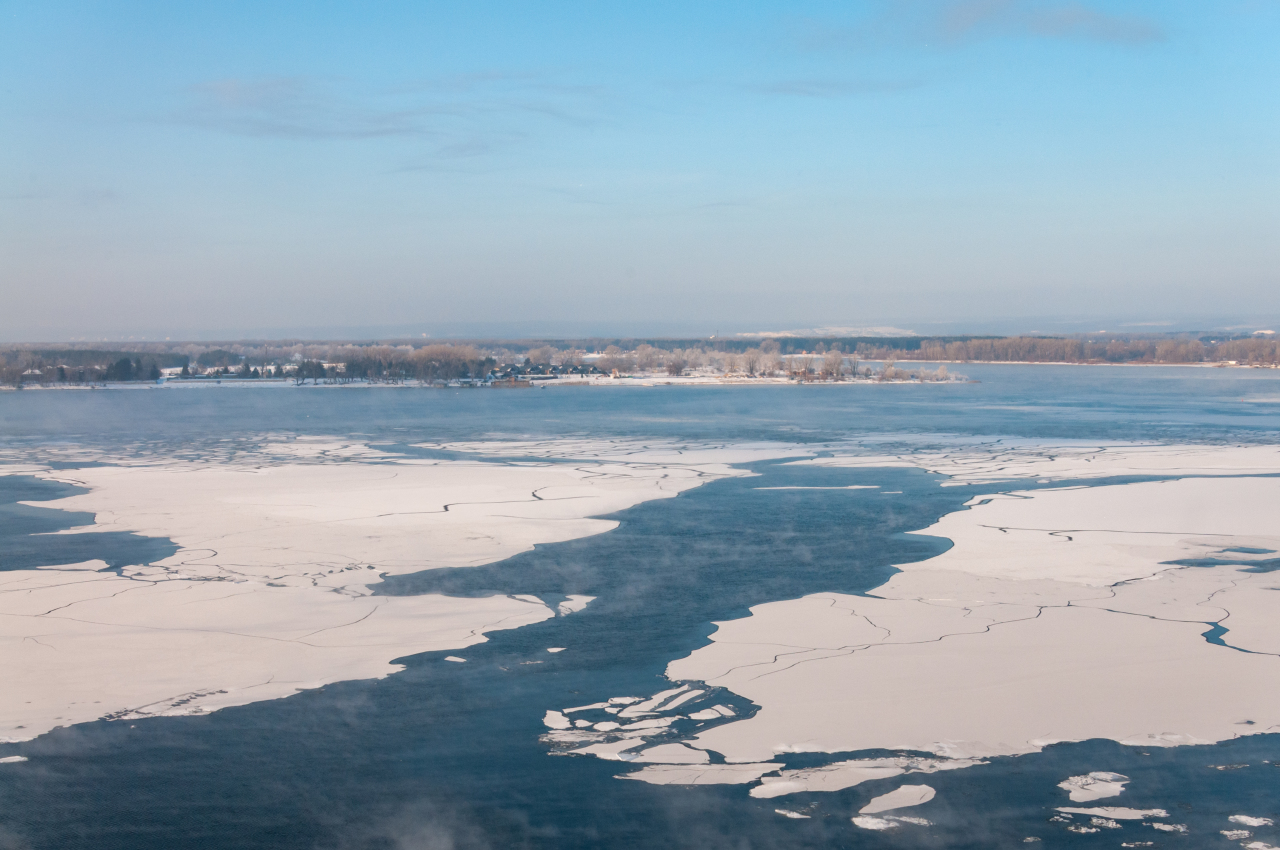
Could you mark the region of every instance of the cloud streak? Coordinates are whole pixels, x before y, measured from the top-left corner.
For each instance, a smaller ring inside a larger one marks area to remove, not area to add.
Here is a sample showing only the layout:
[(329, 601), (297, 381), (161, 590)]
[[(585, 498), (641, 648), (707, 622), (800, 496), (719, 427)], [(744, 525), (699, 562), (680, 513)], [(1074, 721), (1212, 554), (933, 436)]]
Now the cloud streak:
[(210, 129), (241, 135), (269, 137), (331, 139), (355, 139), (424, 134), (431, 132), (431, 119), (446, 114), (443, 110), (418, 107), (392, 109), (379, 107), (344, 96), (307, 78), (270, 78), (266, 79), (225, 79), (198, 84), (187, 91), (189, 102), (179, 113), (179, 120)]
[(818, 98), (837, 98), (876, 94), (891, 94), (919, 88), (924, 84), (918, 80), (900, 80), (874, 81), (807, 79), (795, 79), (748, 86), (749, 90), (766, 94)]
[(1154, 21), (1140, 17), (1115, 15), (1080, 2), (1058, 3), (1027, 0), (963, 0), (945, 4), (938, 25), (943, 35), (954, 40), (991, 34), (1008, 34), (1129, 44), (1137, 44), (1160, 40), (1164, 33)]
[(1128, 45), (1139, 45), (1160, 41), (1166, 36), (1158, 22), (1145, 17), (1112, 13), (1096, 3), (1056, 0), (897, 0), (891, 3), (880, 3), (877, 11), (856, 25), (839, 27), (812, 22), (798, 35), (800, 47), (813, 50), (862, 49), (887, 44), (953, 45), (993, 38), (1028, 38)]
[(183, 101), (170, 120), (217, 132), (250, 137), (304, 140), (368, 140), (400, 137), (426, 140), (441, 159), (484, 156), (530, 136), (530, 123), (582, 126), (593, 124), (604, 94), (596, 89), (549, 84), (535, 75), (510, 75), (494, 73), (419, 82), (389, 90), (370, 93), (354, 92), (333, 81), (307, 77), (288, 77), (214, 80), (191, 86), (183, 92)]

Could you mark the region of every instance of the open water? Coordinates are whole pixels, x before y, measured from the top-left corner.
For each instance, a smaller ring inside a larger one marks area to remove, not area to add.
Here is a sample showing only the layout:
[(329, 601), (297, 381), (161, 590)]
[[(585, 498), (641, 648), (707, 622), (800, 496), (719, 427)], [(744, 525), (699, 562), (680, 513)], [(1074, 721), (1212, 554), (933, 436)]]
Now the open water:
[[(759, 477), (723, 480), (618, 513), (615, 532), (552, 545), (481, 568), (427, 571), (386, 581), (380, 593), (533, 593), (551, 601), (577, 592), (598, 597), (581, 613), (490, 635), (490, 642), (452, 653), (428, 653), (403, 659), (407, 669), (384, 680), (349, 682), (199, 717), (84, 724), (0, 749), (30, 761), (0, 765), (0, 848), (579, 848), (1004, 847), (1038, 838), (1042, 847), (1117, 847), (1123, 842), (1154, 841), (1161, 846), (1237, 846), (1218, 835), (1228, 814), (1280, 817), (1280, 735), (1252, 736), (1217, 746), (1143, 750), (1102, 741), (1052, 746), (1042, 753), (927, 777), (938, 797), (919, 811), (936, 825), (874, 834), (851, 826), (850, 815), (898, 782), (867, 783), (841, 792), (755, 801), (742, 786), (662, 787), (614, 778), (632, 768), (613, 761), (552, 755), (540, 738), (544, 711), (661, 690), (665, 663), (705, 644), (713, 621), (743, 616), (750, 605), (824, 591), (862, 593), (884, 582), (897, 564), (933, 557), (950, 542), (903, 533), (928, 526), (984, 488), (943, 488), (933, 475), (910, 469), (835, 470), (750, 463)], [(579, 437), (824, 443), (870, 436), (904, 446), (939, 434), (1044, 439), (1276, 442), (1280, 437), (1280, 371), (1163, 368), (971, 366), (963, 370), (981, 383), (930, 385), (499, 390), (218, 387), (8, 393), (0, 396), (0, 448), (19, 453), (52, 447), (151, 451), (219, 458), (273, 434), (357, 436), (387, 450), (412, 453), (411, 443), (459, 440)], [(59, 499), (67, 490), (29, 477), (0, 478), (0, 567), (9, 569), (101, 558), (114, 565), (158, 560), (173, 550), (170, 542), (125, 534), (40, 537), (85, 518), (15, 502)], [(1091, 769), (1128, 774), (1123, 806), (1166, 809), (1191, 835), (1165, 836), (1135, 824), (1081, 836), (1048, 819), (1065, 798), (1056, 783)], [(763, 486), (877, 484), (878, 490), (757, 490)], [(750, 714), (751, 703), (720, 691), (707, 698)], [(793, 767), (850, 757), (809, 754), (787, 757)], [(808, 811), (809, 821), (779, 817), (778, 806)], [(445, 654), (462, 654), (468, 664), (444, 663)]]

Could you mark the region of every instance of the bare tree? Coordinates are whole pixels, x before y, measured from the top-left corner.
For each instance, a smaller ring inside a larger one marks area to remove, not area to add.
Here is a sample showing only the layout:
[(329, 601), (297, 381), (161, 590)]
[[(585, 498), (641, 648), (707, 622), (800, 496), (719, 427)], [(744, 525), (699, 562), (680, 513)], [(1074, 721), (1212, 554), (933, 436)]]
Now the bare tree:
[(635, 361), (637, 368), (647, 371), (651, 371), (661, 366), (664, 359), (664, 352), (648, 344), (641, 344), (635, 350)]
[(530, 349), (526, 354), (526, 358), (534, 364), (541, 365), (550, 365), (559, 352), (550, 346), (543, 346), (538, 348)]
[(838, 380), (841, 376), (844, 358), (842, 353), (838, 347), (834, 346), (823, 355), (822, 366), (822, 376), (829, 379)]
[(634, 360), (624, 352), (616, 345), (609, 345), (596, 363), (597, 367), (606, 374), (616, 370), (620, 372), (627, 371), (634, 367)]

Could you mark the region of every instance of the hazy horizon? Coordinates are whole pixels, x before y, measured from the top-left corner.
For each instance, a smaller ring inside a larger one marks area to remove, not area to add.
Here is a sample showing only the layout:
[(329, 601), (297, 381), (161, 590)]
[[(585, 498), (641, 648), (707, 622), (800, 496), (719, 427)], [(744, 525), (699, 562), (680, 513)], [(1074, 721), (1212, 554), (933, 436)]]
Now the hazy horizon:
[(597, 338), (643, 339), (682, 339), (795, 337), (1016, 336), (1070, 336), (1090, 334), (1135, 335), (1205, 333), (1245, 335), (1258, 331), (1280, 329), (1280, 316), (1246, 321), (1239, 317), (1178, 321), (1121, 321), (1039, 318), (996, 319), (983, 322), (900, 322), (881, 325), (836, 326), (820, 324), (791, 327), (779, 325), (741, 326), (712, 323), (531, 321), (525, 322), (431, 323), (305, 327), (209, 328), (185, 333), (155, 329), (148, 333), (42, 336), (33, 333), (0, 338), (0, 344), (107, 344), (169, 342), (199, 343), (292, 341), (345, 342), (428, 340), (447, 342), (454, 340), (516, 341), (525, 340), (579, 340)]

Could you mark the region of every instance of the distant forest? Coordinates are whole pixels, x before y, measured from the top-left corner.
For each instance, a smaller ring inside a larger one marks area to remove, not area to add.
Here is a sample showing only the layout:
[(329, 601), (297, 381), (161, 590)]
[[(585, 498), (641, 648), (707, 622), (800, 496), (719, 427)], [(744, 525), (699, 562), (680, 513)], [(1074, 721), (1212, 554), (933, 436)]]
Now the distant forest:
[(278, 342), (194, 343), (144, 343), (125, 348), (11, 345), (0, 347), (0, 383), (12, 386), (63, 384), (95, 385), (107, 382), (221, 378), (268, 378), (307, 381), (442, 381), (495, 379), (534, 375), (645, 372), (763, 375), (841, 379), (842, 374), (859, 375), (859, 361), (986, 362), (1160, 364), (1280, 365), (1280, 341), (1273, 336), (1145, 335), (1126, 337), (988, 337), (810, 338), (481, 340), (448, 342), (425, 340), (353, 343)]

